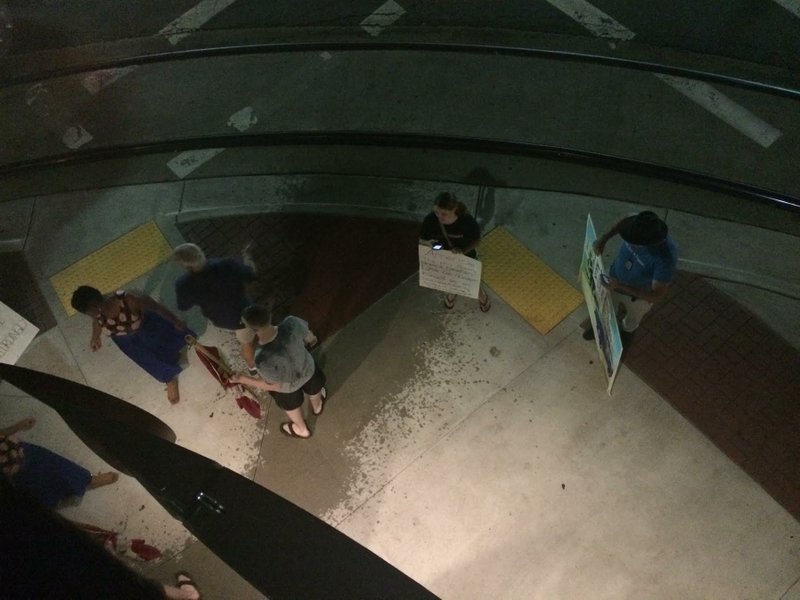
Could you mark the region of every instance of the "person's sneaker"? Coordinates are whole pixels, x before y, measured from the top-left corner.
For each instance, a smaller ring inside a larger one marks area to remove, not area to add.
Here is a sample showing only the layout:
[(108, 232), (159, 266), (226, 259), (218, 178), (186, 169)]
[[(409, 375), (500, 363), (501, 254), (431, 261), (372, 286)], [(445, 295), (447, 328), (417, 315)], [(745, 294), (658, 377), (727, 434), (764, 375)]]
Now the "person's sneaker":
[(593, 328), (589, 328), (584, 330), (582, 334), (582, 338), (585, 340), (590, 341), (595, 339), (595, 336)]

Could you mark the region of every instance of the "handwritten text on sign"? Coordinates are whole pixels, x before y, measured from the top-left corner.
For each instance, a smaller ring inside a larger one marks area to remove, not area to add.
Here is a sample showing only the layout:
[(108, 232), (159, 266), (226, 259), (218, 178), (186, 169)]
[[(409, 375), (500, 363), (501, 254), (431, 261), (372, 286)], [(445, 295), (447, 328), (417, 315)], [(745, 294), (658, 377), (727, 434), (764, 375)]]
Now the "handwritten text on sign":
[(7, 364), (15, 364), (21, 355), (37, 334), (38, 328), (30, 323), (6, 305), (0, 302), (0, 362)]
[(418, 245), (419, 261), (419, 285), (425, 287), (472, 298), (478, 298), (482, 266), (479, 261), (460, 254), (456, 254), (448, 250), (434, 250), (430, 247), (425, 245)]

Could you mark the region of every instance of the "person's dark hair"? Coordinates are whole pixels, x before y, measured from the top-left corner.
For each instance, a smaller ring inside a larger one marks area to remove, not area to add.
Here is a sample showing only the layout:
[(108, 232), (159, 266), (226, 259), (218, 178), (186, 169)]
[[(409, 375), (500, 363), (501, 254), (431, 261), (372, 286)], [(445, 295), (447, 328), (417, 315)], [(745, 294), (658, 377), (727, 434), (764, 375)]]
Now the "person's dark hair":
[(93, 287), (84, 285), (77, 288), (74, 292), (71, 299), (71, 306), (78, 312), (86, 314), (91, 306), (101, 304), (103, 300), (103, 295), (99, 290)]
[(241, 315), (242, 320), (248, 327), (255, 328), (262, 328), (271, 325), (272, 313), (271, 309), (267, 306), (256, 304), (252, 304), (244, 309)]
[(464, 204), (453, 194), (449, 192), (442, 192), (436, 197), (435, 206), (441, 209), (448, 210), (453, 210), (458, 217), (468, 212), (465, 204)]

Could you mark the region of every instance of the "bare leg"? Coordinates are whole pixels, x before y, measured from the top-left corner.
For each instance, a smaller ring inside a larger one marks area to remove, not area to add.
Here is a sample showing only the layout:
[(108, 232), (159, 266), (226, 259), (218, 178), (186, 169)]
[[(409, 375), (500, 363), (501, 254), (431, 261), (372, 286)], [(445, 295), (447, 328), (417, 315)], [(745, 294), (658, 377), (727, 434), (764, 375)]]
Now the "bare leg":
[(180, 398), (178, 382), (178, 378), (177, 377), (167, 383), (167, 391), (168, 399), (171, 404), (176, 404), (179, 402)]
[(301, 407), (286, 412), (292, 424), (294, 432), (300, 437), (309, 437), (311, 433), (306, 424), (303, 414), (301, 405)]
[(105, 472), (92, 475), (90, 482), (87, 489), (96, 489), (96, 488), (115, 483), (119, 479), (119, 474), (115, 472)]
[(317, 415), (321, 414), (323, 407), (323, 391), (326, 389), (323, 387), (319, 393), (312, 395), (304, 394), (308, 399), (312, 409), (313, 414)]

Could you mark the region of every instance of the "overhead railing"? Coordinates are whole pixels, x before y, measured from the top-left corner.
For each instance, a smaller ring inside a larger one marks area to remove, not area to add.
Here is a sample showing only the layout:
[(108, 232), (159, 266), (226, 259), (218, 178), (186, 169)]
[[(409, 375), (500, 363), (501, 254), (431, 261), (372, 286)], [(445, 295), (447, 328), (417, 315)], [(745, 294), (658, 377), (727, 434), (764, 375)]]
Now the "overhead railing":
[(101, 161), (156, 154), (173, 153), (214, 148), (317, 147), (340, 146), (394, 149), (432, 150), (543, 159), (646, 177), (712, 191), (766, 205), (800, 215), (800, 198), (786, 194), (693, 171), (634, 159), (569, 148), (515, 141), (422, 134), (350, 131), (292, 131), (282, 132), (207, 136), (82, 149), (68, 153), (8, 163), (0, 166), (0, 177), (20, 176), (38, 173), (45, 169), (89, 164)]
[(590, 53), (538, 48), (484, 44), (394, 41), (321, 41), (317, 42), (262, 43), (230, 45), (146, 53), (110, 59), (88, 61), (60, 67), (40, 69), (30, 73), (8, 76), (0, 79), (0, 87), (7, 87), (94, 71), (141, 65), (219, 57), (288, 53), (360, 51), (442, 53), (459, 53), (468, 54), (524, 57), (602, 65), (624, 69), (649, 72), (721, 84), (777, 96), (800, 100), (800, 87), (767, 82), (736, 76), (654, 62)]

